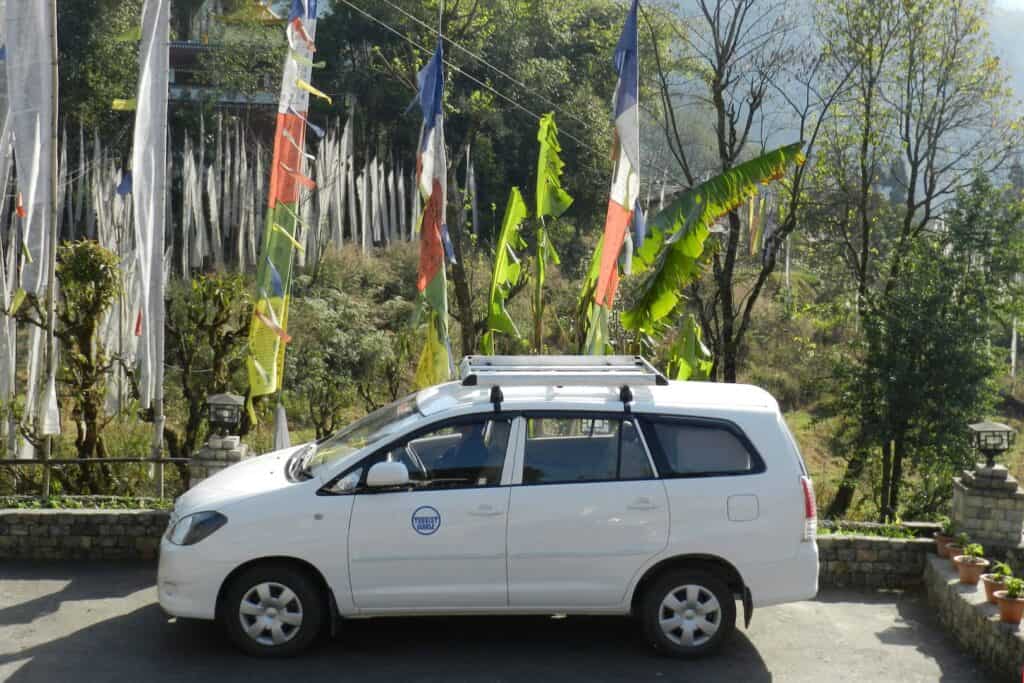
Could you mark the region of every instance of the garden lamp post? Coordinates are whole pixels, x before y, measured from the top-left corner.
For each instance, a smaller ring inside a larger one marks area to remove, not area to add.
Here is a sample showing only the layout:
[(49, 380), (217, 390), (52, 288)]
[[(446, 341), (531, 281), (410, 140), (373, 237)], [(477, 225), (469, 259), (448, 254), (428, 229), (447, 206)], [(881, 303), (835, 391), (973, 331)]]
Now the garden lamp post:
[(226, 393), (209, 396), (207, 400), (208, 412), (208, 419), (211, 431), (222, 436), (234, 433), (240, 424), (244, 399), (240, 396), (234, 394)]
[(986, 457), (986, 467), (990, 469), (995, 466), (995, 458), (1000, 454), (1008, 450), (1013, 444), (1016, 432), (1013, 428), (1001, 423), (986, 421), (969, 425), (972, 446)]

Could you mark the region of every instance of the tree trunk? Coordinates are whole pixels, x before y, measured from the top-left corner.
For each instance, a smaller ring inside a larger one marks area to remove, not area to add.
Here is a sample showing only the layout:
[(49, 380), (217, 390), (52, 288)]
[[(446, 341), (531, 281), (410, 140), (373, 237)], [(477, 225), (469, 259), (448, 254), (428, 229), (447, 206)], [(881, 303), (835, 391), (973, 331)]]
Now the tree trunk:
[(472, 309), (472, 301), (465, 264), (462, 238), (464, 225), (460, 219), (464, 216), (463, 195), (456, 182), (455, 168), (454, 164), (449, 173), (448, 187), (453, 200), (449, 203), (459, 207), (455, 228), (449, 227), (449, 234), (455, 259), (451, 269), (456, 301), (456, 317), (460, 324), (461, 353), (465, 355), (474, 353), (476, 348), (475, 320)]
[(889, 517), (890, 501), (889, 502), (892, 458), (892, 442), (887, 439), (882, 446), (882, 470), (881, 499), (879, 509), (879, 517), (878, 521), (883, 523), (887, 521)]
[(843, 478), (832, 501), (829, 505), (825, 514), (826, 518), (837, 519), (842, 518), (847, 512), (852, 502), (855, 491), (867, 461), (866, 452), (858, 451), (853, 454), (848, 462)]
[(902, 464), (905, 453), (905, 447), (902, 435), (897, 435), (893, 444), (893, 451), (892, 472), (890, 482), (890, 492), (888, 498), (889, 508), (887, 512), (888, 521), (896, 520), (899, 505), (899, 497), (901, 488), (902, 470)]

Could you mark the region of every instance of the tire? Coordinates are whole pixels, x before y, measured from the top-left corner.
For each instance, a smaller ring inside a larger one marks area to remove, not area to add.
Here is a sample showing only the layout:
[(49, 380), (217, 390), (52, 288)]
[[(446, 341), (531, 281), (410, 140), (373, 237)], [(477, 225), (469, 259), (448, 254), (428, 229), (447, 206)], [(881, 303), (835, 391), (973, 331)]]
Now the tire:
[(286, 564), (266, 564), (251, 567), (232, 579), (225, 592), (218, 610), (218, 618), (232, 643), (246, 654), (259, 657), (287, 657), (295, 655), (309, 647), (321, 632), (326, 616), (325, 597), (317, 582), (305, 571)]
[(682, 569), (667, 572), (651, 584), (642, 597), (640, 617), (645, 635), (655, 649), (665, 655), (680, 658), (696, 658), (712, 653), (726, 641), (735, 629), (736, 607), (733, 593), (723, 581), (707, 571), (698, 569)]

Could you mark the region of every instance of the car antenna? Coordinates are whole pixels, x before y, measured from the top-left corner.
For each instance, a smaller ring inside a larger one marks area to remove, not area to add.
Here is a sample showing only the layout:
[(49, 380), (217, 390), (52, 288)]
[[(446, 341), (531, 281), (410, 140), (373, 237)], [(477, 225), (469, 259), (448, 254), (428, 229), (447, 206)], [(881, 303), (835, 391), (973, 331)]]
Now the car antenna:
[(500, 412), (503, 399), (503, 393), (499, 385), (492, 385), (490, 392), (490, 401), (494, 404), (495, 412)]

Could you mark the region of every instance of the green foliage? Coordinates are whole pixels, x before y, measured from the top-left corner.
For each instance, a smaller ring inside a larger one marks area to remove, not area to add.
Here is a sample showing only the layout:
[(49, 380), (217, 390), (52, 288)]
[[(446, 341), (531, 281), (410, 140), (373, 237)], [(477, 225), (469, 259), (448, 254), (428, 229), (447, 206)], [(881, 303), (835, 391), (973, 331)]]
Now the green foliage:
[(997, 561), (992, 564), (989, 573), (994, 576), (1005, 580), (1012, 577), (1013, 573), (1010, 565), (1004, 562)]
[(138, 52), (136, 43), (118, 39), (124, 34), (129, 33), (139, 25), (142, 0), (62, 0), (58, 3), (59, 75), (60, 109), (63, 117), (110, 141), (130, 141), (131, 135), (116, 135), (131, 123), (123, 114), (111, 111), (111, 102), (116, 98), (130, 98), (134, 96), (138, 74)]
[(17, 509), (58, 509), (62, 510), (85, 509), (130, 510), (169, 510), (173, 508), (174, 500), (169, 498), (162, 499), (149, 497), (123, 496), (53, 496), (43, 499), (37, 497), (19, 496), (0, 496), (0, 508)]
[(956, 535), (955, 540), (956, 545), (962, 548), (966, 547), (969, 543), (969, 535), (965, 532), (961, 532)]
[(756, 193), (759, 185), (781, 177), (787, 165), (804, 162), (801, 153), (802, 143), (796, 143), (772, 151), (737, 166), (681, 194), (664, 210), (648, 222), (649, 235), (634, 256), (634, 274), (645, 276), (636, 300), (622, 316), (622, 324), (626, 329), (651, 334), (655, 333), (657, 323), (675, 310), (681, 298), (683, 289), (699, 277), (705, 241), (715, 220), (738, 207)]
[(939, 519), (941, 526), (941, 532), (943, 535), (952, 537), (957, 531), (958, 525), (951, 519), (947, 516), (943, 515)]
[(294, 283), (288, 329), (294, 340), (287, 351), (285, 378), (286, 400), (294, 417), (298, 415), (314, 428), (317, 438), (326, 435), (362, 413), (394, 400), (410, 390), (417, 348), (408, 323), (412, 316), (416, 299), (415, 283), (408, 273), (414, 273), (415, 245), (393, 248), (379, 258), (364, 257), (353, 250), (329, 253), (315, 280), (301, 275)]
[(508, 312), (505, 303), (514, 288), (519, 286), (522, 275), (522, 265), (515, 251), (525, 249), (527, 245), (520, 233), (520, 226), (527, 213), (527, 208), (518, 188), (512, 187), (496, 248), (489, 295), (487, 319), (487, 330), (483, 336), (481, 344), (483, 354), (495, 354), (494, 332), (499, 332), (519, 340), (520, 333)]
[(1024, 598), (1024, 580), (1012, 577), (1007, 579), (1006, 584), (1006, 598), (1013, 599), (1019, 599)]
[(208, 395), (233, 391), (240, 394), (246, 384), (241, 374), (251, 311), (251, 289), (241, 274), (211, 273), (194, 276), (189, 282), (175, 282), (169, 289), (166, 323), (167, 336), (166, 351), (174, 369), (169, 375), (181, 391), (185, 415), (184, 428), (179, 432), (169, 428), (165, 432), (173, 456), (188, 457), (198, 448)]
[(984, 550), (982, 545), (975, 543), (970, 543), (963, 548), (963, 555), (970, 558), (975, 559), (983, 558), (984, 554)]
[(682, 329), (675, 342), (670, 348), (667, 369), (667, 374), (671, 379), (680, 380), (707, 380), (713, 363), (711, 353), (703, 343), (699, 324), (693, 314), (688, 314), (684, 319)]
[(101, 432), (107, 421), (101, 415), (106, 396), (106, 376), (112, 365), (110, 350), (104, 348), (99, 338), (99, 325), (123, 290), (118, 256), (92, 240), (62, 243), (58, 249), (55, 274), (62, 294), (56, 309), (57, 329), (54, 333), (62, 343), (60, 378), (72, 403), (72, 415), (77, 428), (76, 445), (79, 458), (102, 457), (106, 454)]

